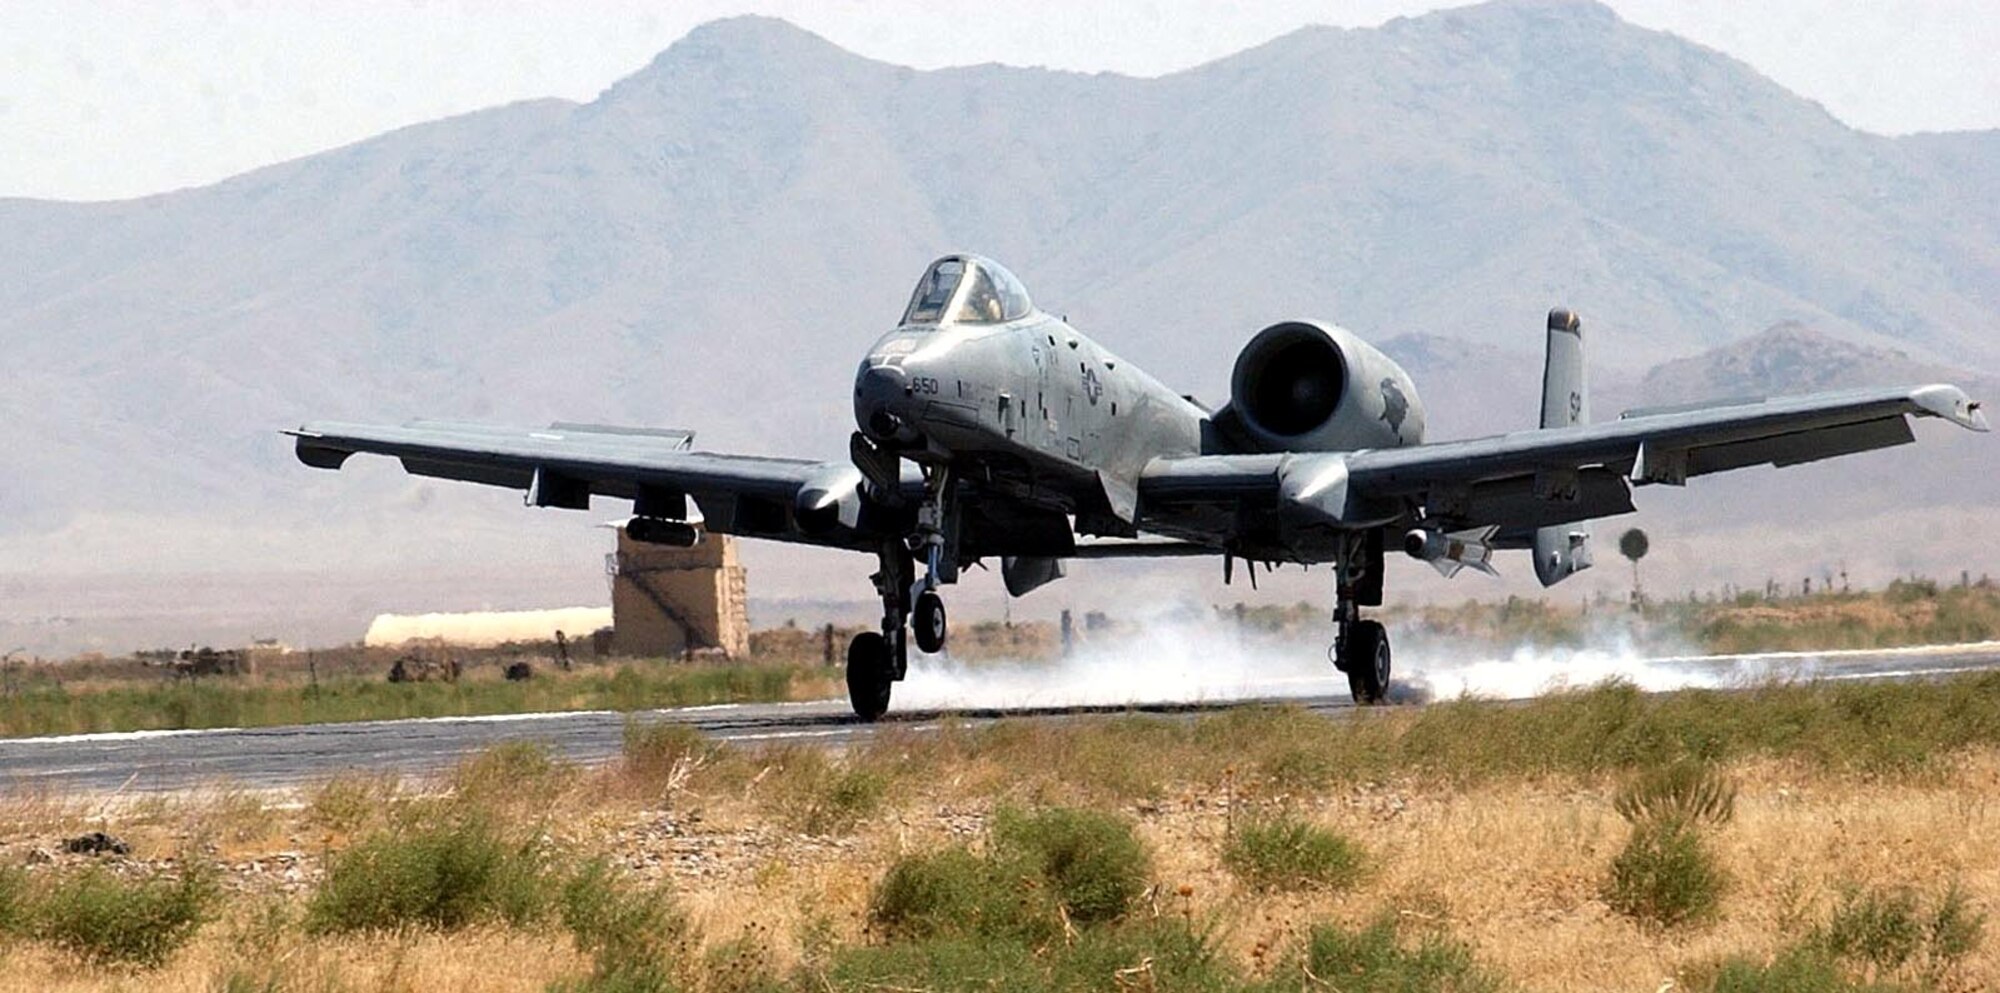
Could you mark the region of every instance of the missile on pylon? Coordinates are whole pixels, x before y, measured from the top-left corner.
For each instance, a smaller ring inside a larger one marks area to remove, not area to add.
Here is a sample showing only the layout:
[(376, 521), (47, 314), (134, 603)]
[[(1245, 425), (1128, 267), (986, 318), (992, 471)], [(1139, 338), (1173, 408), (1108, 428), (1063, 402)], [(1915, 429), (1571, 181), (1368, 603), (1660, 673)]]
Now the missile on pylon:
[(1495, 528), (1448, 533), (1432, 529), (1420, 528), (1409, 531), (1405, 536), (1404, 550), (1412, 557), (1430, 564), (1448, 579), (1466, 566), (1493, 576), (1498, 574), (1490, 563), (1494, 548), (1490, 544)]

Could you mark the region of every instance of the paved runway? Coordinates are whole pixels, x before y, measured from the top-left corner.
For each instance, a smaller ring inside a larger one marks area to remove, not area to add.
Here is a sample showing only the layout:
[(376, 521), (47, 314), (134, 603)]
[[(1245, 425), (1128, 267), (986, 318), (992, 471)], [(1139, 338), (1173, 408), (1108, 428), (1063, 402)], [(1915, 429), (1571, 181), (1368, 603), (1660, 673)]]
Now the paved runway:
[[(308, 783), (350, 770), (420, 774), (449, 766), (464, 755), (502, 741), (537, 741), (575, 762), (598, 762), (618, 754), (627, 716), (686, 723), (719, 740), (747, 744), (785, 741), (837, 746), (893, 728), (935, 728), (944, 711), (895, 712), (873, 726), (853, 721), (844, 700), (803, 703), (726, 705), (625, 714), (605, 711), (348, 723), (243, 730), (169, 731), (82, 735), (0, 741), (0, 790), (41, 789), (92, 792), (172, 791), (221, 784), (253, 788), (279, 788)], [(1788, 675), (1825, 679), (1925, 678), (2000, 667), (2000, 641), (1979, 644), (1895, 650), (1638, 659), (1638, 663), (1687, 675), (1687, 685), (1728, 685)], [(1217, 701), (1080, 708), (1038, 707), (956, 708), (947, 714), (972, 724), (1002, 719), (1062, 720), (1103, 712), (1189, 713), (1257, 702), (1255, 697)], [(1345, 694), (1333, 695), (1338, 677), (1329, 670), (1325, 695), (1281, 697), (1282, 701), (1324, 713), (1352, 709)]]

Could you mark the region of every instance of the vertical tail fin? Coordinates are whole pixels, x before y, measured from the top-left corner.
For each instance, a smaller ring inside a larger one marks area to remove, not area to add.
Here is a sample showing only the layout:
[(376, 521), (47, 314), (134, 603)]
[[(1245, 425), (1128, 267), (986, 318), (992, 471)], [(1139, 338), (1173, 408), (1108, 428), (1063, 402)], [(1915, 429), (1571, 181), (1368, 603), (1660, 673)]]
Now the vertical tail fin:
[[(1581, 324), (1575, 313), (1560, 307), (1549, 312), (1547, 324), (1547, 348), (1542, 394), (1540, 426), (1545, 429), (1566, 427), (1589, 422), (1589, 406)], [(1589, 524), (1577, 523), (1537, 528), (1534, 539), (1535, 571), (1543, 586), (1550, 586), (1592, 565)]]

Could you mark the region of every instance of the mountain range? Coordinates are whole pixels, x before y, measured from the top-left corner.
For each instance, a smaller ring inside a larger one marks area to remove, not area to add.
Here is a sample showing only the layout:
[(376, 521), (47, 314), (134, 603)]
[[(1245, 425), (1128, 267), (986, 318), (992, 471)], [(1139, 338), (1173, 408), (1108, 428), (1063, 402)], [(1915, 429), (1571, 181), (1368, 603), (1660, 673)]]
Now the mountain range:
[[(316, 475), (293, 463), (279, 429), (309, 418), (625, 422), (693, 427), (704, 447), (828, 456), (844, 451), (852, 363), (895, 316), (927, 260), (956, 249), (996, 256), (1022, 276), (1038, 300), (1166, 381), (1219, 404), (1234, 353), (1263, 324), (1308, 315), (1343, 323), (1409, 363), (1444, 436), (1529, 426), (1544, 310), (1560, 302), (1585, 314), (1602, 416), (1618, 405), (1933, 376), (1984, 386), (2000, 363), (2000, 131), (1888, 138), (1857, 131), (1730, 57), (1574, 0), (1504, 0), (1356, 29), (1307, 28), (1213, 63), (1154, 79), (986, 65), (924, 72), (865, 59), (782, 21), (747, 16), (704, 25), (589, 103), (533, 100), (421, 125), (200, 188), (105, 204), (0, 199), (0, 337), (12, 374), (0, 396), (0, 576), (236, 573), (281, 569), (302, 577), (377, 577), (346, 606), (400, 605), (403, 578), (487, 569), (486, 596), (530, 601), (551, 585), (534, 573), (602, 543), (575, 519), (526, 514), (510, 496), (433, 486), (385, 468)], [(1921, 446), (1843, 463), (1868, 495), (1835, 501), (1858, 537), (1870, 515), (1932, 506), (1990, 512), (1994, 448), (1920, 429)], [(777, 550), (751, 563), (781, 593), (867, 570)], [(1688, 532), (1731, 523), (1698, 497), (1681, 510)], [(1787, 477), (1765, 472), (1714, 499), (1780, 491)], [(1953, 546), (1933, 543), (1915, 562), (1946, 562)], [(585, 589), (574, 570), (553, 588)]]

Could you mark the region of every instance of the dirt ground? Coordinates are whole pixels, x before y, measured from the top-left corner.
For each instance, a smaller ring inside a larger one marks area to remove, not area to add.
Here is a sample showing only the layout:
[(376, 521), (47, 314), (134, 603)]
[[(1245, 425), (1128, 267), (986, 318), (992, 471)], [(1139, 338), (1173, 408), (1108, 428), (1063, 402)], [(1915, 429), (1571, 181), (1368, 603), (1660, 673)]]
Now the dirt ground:
[[(1712, 835), (1732, 882), (1719, 920), (1691, 931), (1653, 931), (1611, 911), (1599, 895), (1606, 868), (1629, 830), (1611, 807), (1609, 784), (1562, 781), (1496, 783), (1466, 789), (1413, 782), (1365, 783), (1316, 795), (1244, 799), (1227, 785), (1124, 804), (1153, 853), (1156, 880), (1143, 912), (1214, 922), (1225, 952), (1251, 971), (1317, 921), (1361, 922), (1385, 910), (1469, 942), (1481, 961), (1526, 990), (1670, 990), (1686, 967), (1728, 954), (1766, 954), (1798, 939), (1849, 886), (1906, 887), (1934, 895), (1956, 881), (1981, 911), (2000, 906), (2000, 751), (1966, 752), (1914, 782), (1835, 777), (1775, 759), (1739, 763), (1729, 770), (1741, 785), (1735, 820)], [(223, 869), (230, 896), (221, 915), (163, 969), (145, 974), (85, 967), (44, 947), (23, 943), (8, 951), (0, 990), (210, 991), (250, 963), (276, 964), (292, 989), (534, 991), (588, 969), (559, 928), (521, 932), (487, 926), (449, 935), (309, 939), (288, 922), (321, 875), (326, 856), (352, 839), (311, 816), (312, 792), (258, 794), (220, 789), (183, 796), (54, 798), (15, 791), (0, 799), (0, 860), (41, 872), (97, 861), (134, 874), (170, 867), (194, 838)], [(896, 857), (957, 841), (979, 844), (994, 802), (979, 792), (997, 770), (968, 770), (965, 775), (903, 794), (848, 830), (819, 836), (788, 828), (775, 816), (761, 776), (725, 791), (631, 798), (599, 783), (568, 788), (543, 823), (558, 849), (601, 852), (641, 879), (669, 879), (707, 946), (744, 940), (783, 969), (812, 941), (865, 942), (869, 890)], [(1247, 891), (1223, 866), (1219, 852), (1233, 820), (1281, 804), (1358, 841), (1373, 864), (1360, 886), (1345, 892), (1271, 895)], [(1989, 939), (1941, 986), (1967, 990), (2000, 987), (2000, 949)], [(102, 827), (131, 844), (129, 856), (68, 854), (64, 837)], [(385, 795), (423, 786), (376, 782)]]

